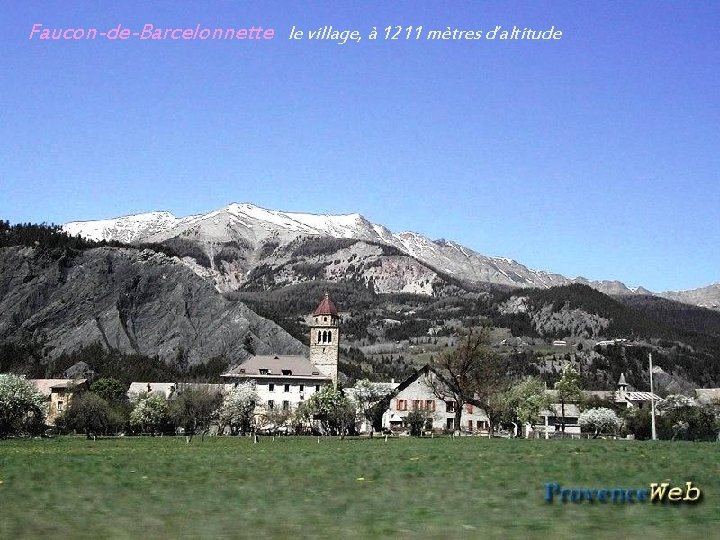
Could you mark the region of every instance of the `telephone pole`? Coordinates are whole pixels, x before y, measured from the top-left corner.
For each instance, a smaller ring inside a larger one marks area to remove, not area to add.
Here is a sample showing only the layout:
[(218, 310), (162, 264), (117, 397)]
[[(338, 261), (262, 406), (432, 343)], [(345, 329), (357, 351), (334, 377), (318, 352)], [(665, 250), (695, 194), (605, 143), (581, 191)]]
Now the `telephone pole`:
[(652, 440), (657, 440), (656, 433), (655, 408), (654, 392), (653, 381), (653, 372), (652, 357), (652, 353), (649, 353), (649, 367), (650, 381), (651, 403), (651, 434)]

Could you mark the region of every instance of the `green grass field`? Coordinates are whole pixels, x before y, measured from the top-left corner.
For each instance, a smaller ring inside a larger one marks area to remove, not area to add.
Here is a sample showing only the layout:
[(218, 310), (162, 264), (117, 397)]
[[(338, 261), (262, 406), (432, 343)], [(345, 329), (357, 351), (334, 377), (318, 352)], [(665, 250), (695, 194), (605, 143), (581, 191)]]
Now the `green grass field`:
[[(88, 441), (83, 438), (0, 441), (0, 538), (266, 538), (340, 537), (345, 538), (694, 538), (720, 538), (720, 465), (718, 444), (620, 441), (537, 441), (466, 438), (348, 440), (303, 438), (263, 438), (258, 445), (245, 438), (211, 438), (186, 444), (183, 438), (125, 438)], [(647, 487), (650, 482), (666, 480), (680, 484), (691, 480), (703, 490), (704, 501), (696, 505), (544, 503), (543, 483), (553, 480), (567, 487)]]

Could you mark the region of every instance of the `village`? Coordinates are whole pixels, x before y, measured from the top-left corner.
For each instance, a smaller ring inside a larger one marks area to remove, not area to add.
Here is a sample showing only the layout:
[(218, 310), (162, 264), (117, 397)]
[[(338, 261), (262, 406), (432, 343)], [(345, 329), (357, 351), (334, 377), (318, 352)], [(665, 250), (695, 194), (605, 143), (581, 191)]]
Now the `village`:
[[(529, 377), (517, 382), (501, 394), (487, 392), (487, 385), (466, 386), (468, 376), (450, 361), (480, 343), (471, 343), (472, 334), (442, 361), (422, 366), (404, 380), (382, 382), (358, 381), (352, 386), (338, 390), (338, 364), (342, 323), (338, 310), (327, 292), (309, 317), (310, 346), (308, 355), (253, 355), (221, 375), (223, 383), (135, 381), (127, 388), (110, 385), (112, 395), (82, 376), (64, 379), (30, 379), (45, 402), (47, 433), (76, 432), (88, 435), (181, 433), (186, 435), (273, 434), (421, 436), (458, 436), (546, 438), (614, 437), (643, 438), (646, 431), (638, 419), (652, 414), (652, 435), (655, 439), (655, 411), (676, 413), (684, 407), (717, 407), (720, 389), (697, 389), (695, 397), (669, 396), (665, 400), (653, 392), (631, 389), (622, 373), (615, 390), (593, 391), (579, 389), (572, 366), (567, 366), (559, 383), (553, 389)], [(108, 402), (124, 403), (130, 425), (117, 420), (96, 400), (86, 404), (88, 394), (99, 394)], [(690, 428), (675, 420), (673, 438)], [(495, 376), (488, 371), (489, 381)]]

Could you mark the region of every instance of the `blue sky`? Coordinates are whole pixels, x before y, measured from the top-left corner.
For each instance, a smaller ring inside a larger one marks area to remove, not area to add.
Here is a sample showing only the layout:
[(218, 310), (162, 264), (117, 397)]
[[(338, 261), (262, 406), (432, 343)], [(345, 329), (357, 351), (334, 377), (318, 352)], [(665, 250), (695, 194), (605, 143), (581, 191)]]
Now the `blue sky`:
[[(18, 2), (4, 6), (0, 35), (0, 215), (11, 221), (63, 222), (166, 209), (178, 215), (211, 211), (232, 202), (249, 202), (274, 209), (320, 213), (357, 212), (396, 231), (413, 230), (434, 238), (450, 238), (487, 255), (512, 257), (530, 267), (593, 279), (617, 279), (657, 291), (693, 288), (720, 281), (720, 53), (716, 38), (720, 2), (591, 2), (227, 1), (211, 2)], [(367, 33), (391, 25), (488, 30), (498, 25), (563, 30), (561, 41), (362, 41), (356, 44), (287, 39), (292, 25), (305, 31), (325, 25)], [(273, 27), (277, 35), (272, 41), (44, 41), (27, 39), (34, 22), (49, 28), (111, 28), (120, 24), (138, 32), (147, 23), (160, 27)]]

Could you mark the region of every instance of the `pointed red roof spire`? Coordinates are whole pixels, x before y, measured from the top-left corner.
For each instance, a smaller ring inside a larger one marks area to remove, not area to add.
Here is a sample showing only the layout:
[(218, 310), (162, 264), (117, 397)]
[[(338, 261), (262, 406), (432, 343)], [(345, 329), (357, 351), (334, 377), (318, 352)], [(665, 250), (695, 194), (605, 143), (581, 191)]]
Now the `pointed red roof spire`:
[(338, 316), (337, 310), (333, 302), (329, 297), (329, 293), (326, 292), (323, 299), (314, 311), (312, 315), (314, 316), (321, 315), (327, 315)]

